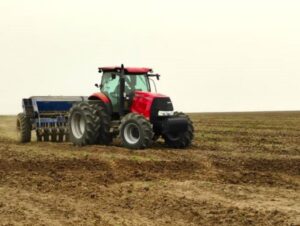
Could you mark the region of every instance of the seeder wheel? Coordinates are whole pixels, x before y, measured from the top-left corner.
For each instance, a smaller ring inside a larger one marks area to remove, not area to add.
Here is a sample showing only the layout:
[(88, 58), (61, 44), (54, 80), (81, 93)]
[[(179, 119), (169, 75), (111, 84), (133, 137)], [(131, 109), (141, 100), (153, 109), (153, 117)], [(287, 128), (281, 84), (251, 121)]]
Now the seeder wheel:
[(52, 128), (51, 131), (51, 142), (57, 142), (57, 137), (58, 133), (57, 135), (57, 129), (56, 128)]
[(50, 133), (49, 129), (47, 128), (45, 128), (44, 131), (44, 135), (43, 135), (44, 137), (44, 141), (47, 142), (49, 141)]
[(18, 134), (18, 140), (22, 143), (26, 143), (31, 141), (31, 124), (30, 119), (23, 113), (19, 113), (17, 117), (17, 121), (16, 125)]
[(61, 128), (59, 129), (58, 138), (58, 142), (63, 142), (64, 140), (64, 138), (65, 132), (63, 128)]
[(37, 142), (41, 142), (43, 137), (42, 132), (39, 128), (36, 132)]

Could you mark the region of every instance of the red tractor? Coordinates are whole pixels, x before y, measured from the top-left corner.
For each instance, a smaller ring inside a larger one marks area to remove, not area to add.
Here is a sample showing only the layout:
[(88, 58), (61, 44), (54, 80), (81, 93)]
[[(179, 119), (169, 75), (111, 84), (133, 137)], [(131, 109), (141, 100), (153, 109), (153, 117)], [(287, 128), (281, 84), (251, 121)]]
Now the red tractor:
[(100, 88), (100, 92), (95, 93), (88, 98), (88, 101), (76, 102), (70, 110), (68, 120), (68, 128), (70, 141), (76, 145), (103, 144), (107, 145), (111, 143), (114, 137), (119, 135), (123, 146), (132, 149), (143, 149), (151, 146), (151, 144), (161, 136), (164, 140), (166, 145), (172, 148), (185, 148), (191, 145), (194, 130), (192, 122), (188, 116), (182, 113), (174, 112), (172, 103), (169, 97), (156, 93), (151, 92), (150, 83), (150, 77), (155, 77), (159, 79), (160, 75), (156, 74), (152, 74), (152, 70), (148, 68), (127, 68), (122, 65), (121, 67), (105, 67), (99, 68), (99, 72), (103, 73), (101, 84), (95, 86)]

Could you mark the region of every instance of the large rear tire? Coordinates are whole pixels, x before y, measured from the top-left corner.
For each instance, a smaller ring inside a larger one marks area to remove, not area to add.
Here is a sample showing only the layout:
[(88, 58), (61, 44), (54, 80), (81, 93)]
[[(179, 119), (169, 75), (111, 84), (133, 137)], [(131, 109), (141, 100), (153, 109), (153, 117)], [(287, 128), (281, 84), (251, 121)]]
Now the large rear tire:
[(141, 115), (134, 113), (128, 113), (121, 121), (120, 130), (120, 134), (122, 145), (127, 148), (132, 149), (142, 149), (150, 147), (153, 141), (152, 141), (154, 133), (153, 132), (151, 124), (146, 118)]
[(108, 112), (106, 108), (104, 107), (104, 103), (100, 101), (96, 100), (98, 101), (89, 101), (89, 102), (94, 109), (94, 111), (96, 114), (100, 119), (100, 127), (99, 134), (96, 141), (98, 145), (99, 144), (104, 145), (108, 145), (112, 142), (113, 138), (112, 133), (110, 133), (110, 129), (111, 125), (110, 126), (111, 121), (111, 117)]
[(94, 105), (87, 102), (81, 102), (74, 105), (71, 109), (68, 123), (70, 140), (74, 144), (80, 146), (91, 145), (97, 143), (97, 138), (99, 137), (100, 123), (100, 118), (95, 110)]
[[(94, 144), (102, 144), (107, 145), (112, 142), (112, 135), (110, 132), (110, 117), (106, 110), (99, 101), (90, 101), (88, 102), (83, 102), (72, 108), (70, 112), (69, 124), (70, 138), (71, 142), (75, 144), (83, 146), (83, 145)], [(73, 118), (77, 116), (77, 119)], [(73, 128), (71, 124), (72, 124), (73, 122)]]
[(182, 117), (187, 119), (188, 123), (188, 127), (186, 131), (177, 133), (173, 133), (163, 134), (163, 137), (167, 146), (171, 148), (175, 148), (182, 149), (190, 146), (194, 137), (194, 129), (193, 124), (190, 118), (185, 114), (181, 112), (175, 112), (174, 115), (174, 117)]
[(26, 143), (31, 141), (31, 125), (30, 118), (29, 118), (23, 113), (19, 113), (17, 117), (17, 123), (16, 123), (18, 135), (18, 141), (22, 143)]

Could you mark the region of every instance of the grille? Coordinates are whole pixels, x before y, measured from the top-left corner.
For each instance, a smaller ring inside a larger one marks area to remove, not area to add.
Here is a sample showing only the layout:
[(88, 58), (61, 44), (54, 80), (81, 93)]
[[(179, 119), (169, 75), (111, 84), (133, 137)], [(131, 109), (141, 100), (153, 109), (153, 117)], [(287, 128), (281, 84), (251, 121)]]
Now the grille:
[(164, 98), (155, 98), (153, 101), (151, 108), (151, 121), (156, 120), (158, 116), (158, 111), (173, 111), (173, 106), (171, 101), (170, 98), (166, 97), (162, 97)]

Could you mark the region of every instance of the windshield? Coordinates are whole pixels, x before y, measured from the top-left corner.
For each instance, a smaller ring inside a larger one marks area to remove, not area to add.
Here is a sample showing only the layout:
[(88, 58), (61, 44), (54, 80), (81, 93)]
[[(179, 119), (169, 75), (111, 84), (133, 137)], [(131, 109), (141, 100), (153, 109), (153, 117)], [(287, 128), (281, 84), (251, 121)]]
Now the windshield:
[(146, 76), (147, 75), (126, 75), (125, 78), (125, 90), (126, 92), (139, 91), (150, 91), (149, 86), (148, 80)]

